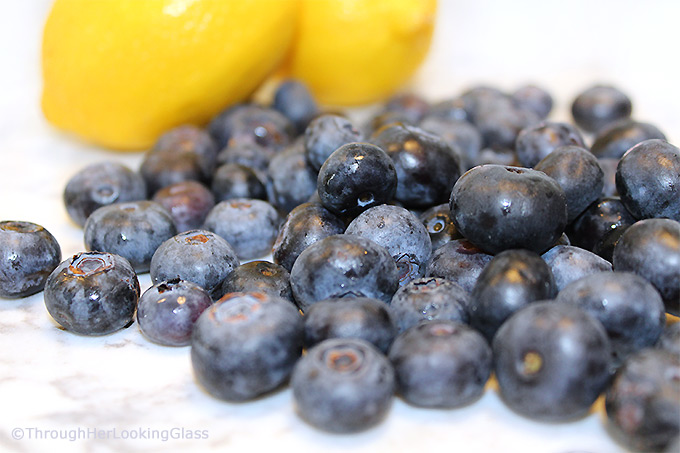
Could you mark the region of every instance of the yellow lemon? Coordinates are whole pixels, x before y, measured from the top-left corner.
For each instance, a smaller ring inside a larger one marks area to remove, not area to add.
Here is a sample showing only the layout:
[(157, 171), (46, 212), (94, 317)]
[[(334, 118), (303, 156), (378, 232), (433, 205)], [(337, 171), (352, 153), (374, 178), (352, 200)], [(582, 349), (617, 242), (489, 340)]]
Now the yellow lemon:
[(49, 122), (100, 146), (125, 150), (148, 148), (162, 132), (183, 123), (204, 123), (226, 106), (246, 99), (281, 62), (293, 39), (298, 8), (298, 0), (56, 0), (44, 28), (42, 53), (43, 81), (42, 109)]
[(290, 75), (305, 81), (321, 103), (345, 106), (366, 103), (384, 99), (405, 83), (413, 74), (426, 55), (432, 38), (436, 9), (436, 0), (302, 0), (296, 39), (287, 63)]

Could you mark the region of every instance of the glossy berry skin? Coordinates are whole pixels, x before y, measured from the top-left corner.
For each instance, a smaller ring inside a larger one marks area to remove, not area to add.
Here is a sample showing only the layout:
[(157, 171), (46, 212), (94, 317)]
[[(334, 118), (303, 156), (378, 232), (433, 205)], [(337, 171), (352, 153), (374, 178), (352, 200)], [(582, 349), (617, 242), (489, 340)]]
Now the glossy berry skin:
[(342, 116), (333, 114), (322, 114), (311, 121), (305, 131), (304, 136), (304, 142), (305, 156), (308, 163), (313, 170), (318, 171), (331, 154), (340, 147), (346, 144), (354, 142), (359, 142), (363, 140), (363, 136), (359, 130), (346, 118)]
[(412, 213), (406, 209), (398, 206), (384, 204), (370, 208), (359, 215), (348, 225), (345, 234), (353, 234), (368, 238), (387, 249), (394, 259), (399, 271), (399, 283), (401, 287), (413, 279), (424, 276), (426, 264), (430, 257), (432, 250), (431, 240), (429, 234), (420, 220)]
[(292, 142), (295, 132), (295, 127), (288, 118), (278, 111), (271, 108), (253, 104), (241, 104), (229, 108), (213, 118), (208, 127), (209, 132), (217, 143), (219, 150), (228, 146), (251, 145), (258, 145), (275, 151), (282, 149)]
[(540, 161), (558, 147), (571, 145), (583, 148), (586, 146), (583, 138), (576, 128), (568, 123), (548, 121), (542, 121), (542, 122), (532, 125), (522, 130), (518, 135), (515, 144), (515, 150), (519, 161), (521, 165), (529, 168), (533, 167)]
[(398, 181), (394, 198), (400, 202), (406, 207), (428, 207), (445, 202), (447, 195), (460, 175), (461, 164), (460, 158), (452, 148), (441, 138), (416, 127), (400, 124), (393, 124), (376, 131), (370, 141), (387, 152), (394, 164)]
[(192, 282), (198, 285), (208, 292), (215, 299), (222, 297), (221, 286), (223, 281), (239, 264), (239, 260), (235, 251), (227, 241), (215, 233), (205, 230), (192, 230), (175, 235), (161, 244), (152, 257), (150, 267), (150, 275), (153, 283), (158, 284), (170, 280), (179, 279)]
[(578, 247), (569, 245), (556, 245), (550, 249), (541, 256), (548, 265), (553, 275), (555, 283), (556, 290), (559, 291), (572, 282), (592, 274), (600, 272), (612, 271), (612, 266), (610, 262), (594, 253)]
[(462, 288), (454, 282), (439, 278), (426, 277), (413, 280), (398, 290), (392, 298), (390, 305), (391, 310), (400, 333), (406, 330), (422, 321), (443, 320), (457, 321), (467, 323), (469, 318), (468, 309), (470, 302), (469, 294)]
[(280, 84), (275, 92), (272, 107), (276, 110), (280, 112), (292, 122), (298, 134), (303, 133), (310, 121), (319, 114), (319, 108), (316, 101), (306, 85), (299, 80), (289, 79)]
[(605, 197), (599, 199), (591, 205), (578, 217), (569, 225), (566, 232), (572, 244), (590, 251), (594, 251), (599, 242), (604, 240), (606, 235), (617, 229), (627, 227), (635, 223), (635, 219), (622, 203), (619, 197)]
[(320, 301), (312, 305), (305, 314), (305, 345), (309, 348), (329, 338), (358, 338), (367, 341), (386, 354), (397, 333), (397, 329), (392, 315), (388, 305), (377, 299), (362, 297), (355, 298), (331, 298)]
[(63, 194), (63, 198), (66, 209), (71, 219), (78, 225), (82, 227), (91, 213), (100, 207), (118, 202), (133, 201), (146, 199), (147, 195), (146, 183), (140, 173), (133, 171), (126, 166), (119, 163), (106, 161), (89, 165), (80, 170), (70, 178), (65, 187)]
[(156, 192), (152, 200), (158, 203), (166, 209), (170, 214), (175, 222), (178, 232), (182, 232), (199, 228), (203, 223), (208, 213), (215, 206), (215, 198), (212, 192), (204, 185), (196, 181), (183, 181), (163, 188)]
[(299, 205), (309, 200), (311, 196), (315, 194), (317, 189), (317, 174), (306, 162), (303, 145), (301, 143), (293, 145), (273, 156), (269, 165), (266, 178), (266, 189), (269, 202), (278, 209), (284, 212), (289, 212)]
[(549, 92), (537, 85), (529, 84), (517, 88), (511, 95), (512, 100), (522, 109), (531, 111), (537, 115), (539, 119), (546, 119), (553, 107), (553, 99)]
[(450, 280), (459, 285), (469, 293), (473, 290), (475, 284), (480, 274), (486, 265), (493, 259), (493, 255), (486, 253), (465, 239), (457, 239), (447, 243), (433, 251), (431, 258), (427, 265), (426, 276), (442, 278)]
[(290, 273), (286, 269), (279, 265), (265, 261), (252, 261), (239, 265), (227, 274), (221, 285), (221, 293), (222, 295), (232, 292), (259, 292), (284, 299), (294, 303), (292, 292), (290, 285)]
[(389, 303), (398, 286), (398, 272), (395, 262), (385, 248), (368, 239), (355, 235), (339, 234), (324, 238), (311, 245), (302, 252), (293, 265), (290, 278), (294, 297), (300, 309), (304, 312), (314, 303), (324, 299), (339, 297), (372, 297)]
[(628, 448), (638, 451), (674, 451), (673, 449), (664, 450), (680, 436), (680, 384), (677, 379), (680, 374), (680, 357), (674, 355), (665, 351), (648, 348), (630, 356), (616, 374), (605, 398), (605, 406), (609, 427), (615, 438), (620, 441)]
[(136, 316), (137, 322), (141, 331), (146, 338), (155, 343), (167, 346), (185, 346), (189, 345), (194, 324), (202, 312), (212, 304), (212, 300), (209, 294), (201, 287), (191, 282), (175, 279), (157, 284), (146, 290), (139, 299)]
[(565, 193), (555, 180), (541, 172), (526, 168), (491, 165), (484, 165), (469, 170), (456, 182), (451, 193), (450, 206), (454, 222), (461, 234), (474, 244), (488, 253), (494, 254), (507, 249), (522, 248), (542, 253), (554, 244), (563, 232), (567, 223), (567, 211)]
[(626, 152), (619, 162), (616, 174), (616, 187), (622, 202), (629, 212), (638, 219), (662, 217), (680, 221), (680, 149), (663, 140), (655, 139), (641, 142)]
[(430, 236), (433, 251), (437, 249), (446, 243), (456, 239), (461, 239), (462, 235), (458, 231), (452, 219), (450, 208), (447, 202), (432, 207), (420, 214), (419, 218), (425, 227)]
[(178, 233), (175, 223), (169, 212), (158, 203), (151, 201), (138, 201), (134, 202), (118, 203), (98, 208), (88, 219), (84, 228), (84, 241), (86, 249), (107, 252), (117, 254), (127, 259), (138, 273), (148, 272), (152, 257), (158, 247), (166, 240)]
[(237, 164), (231, 163), (222, 165), (216, 169), (211, 182), (211, 190), (214, 195), (217, 202), (231, 199), (240, 198), (267, 199), (267, 195), (265, 186), (252, 168)]
[(322, 165), (317, 178), (317, 191), (322, 205), (335, 214), (353, 217), (371, 207), (386, 203), (391, 200), (397, 187), (397, 173), (392, 159), (380, 148), (368, 143), (348, 143), (335, 150)]
[(635, 121), (631, 119), (624, 119), (610, 124), (597, 134), (590, 150), (595, 155), (599, 158), (603, 157), (620, 159), (625, 153), (629, 149), (641, 142), (650, 139), (660, 139), (665, 140), (666, 136), (655, 126), (651, 124)]
[(486, 340), (472, 328), (459, 322), (438, 320), (439, 321), (424, 321), (410, 328), (395, 339), (388, 356), (394, 367), (397, 380), (397, 392), (408, 403), (419, 407), (454, 408), (473, 402), (483, 394), (485, 385), (492, 371), (492, 351)]
[(23, 298), (42, 291), (49, 275), (59, 264), (61, 260), (61, 249), (59, 244), (52, 234), (43, 227), (32, 222), (18, 221), (1, 221), (0, 226), (0, 298)]
[(203, 312), (194, 325), (191, 341), (191, 361), (195, 377), (202, 387), (212, 396), (226, 401), (247, 401), (270, 392), (281, 386), (288, 378), (302, 351), (304, 336), (302, 316), (291, 303), (280, 298), (258, 293), (231, 293), (226, 295)]
[(596, 132), (602, 129), (608, 125), (618, 120), (629, 118), (632, 112), (632, 103), (629, 97), (624, 93), (615, 87), (608, 85), (596, 85), (588, 88), (579, 94), (574, 100), (571, 106), (571, 110), (574, 120), (579, 127), (588, 132)]
[(291, 386), (298, 415), (312, 426), (321, 430), (334, 433), (349, 433), (363, 431), (375, 426), (383, 420), (391, 406), (395, 388), (394, 370), (389, 360), (372, 345), (364, 340), (336, 338), (326, 340), (311, 348), (297, 363), (291, 377)]
[(619, 364), (630, 354), (643, 348), (652, 346), (658, 341), (665, 324), (665, 314), (663, 302), (659, 294), (653, 286), (643, 278), (632, 273), (616, 271), (595, 273), (573, 282), (560, 291), (556, 299), (557, 302), (571, 304), (590, 313), (602, 323), (610, 337), (615, 364)]
[(210, 212), (206, 218), (203, 228), (213, 232), (224, 238), (232, 247), (237, 254), (240, 260), (247, 260), (261, 257), (266, 255), (270, 252), (277, 233), (280, 221), (279, 214), (273, 206), (265, 201), (256, 199), (236, 198), (218, 203)]
[(646, 219), (635, 223), (625, 230), (614, 248), (613, 255), (613, 266), (615, 270), (634, 272), (649, 281), (659, 292), (664, 301), (666, 311), (677, 316), (680, 315), (680, 222), (668, 219)]
[(54, 320), (66, 330), (80, 335), (95, 336), (110, 334), (125, 327), (133, 320), (140, 293), (140, 288), (136, 273), (128, 261), (122, 257), (114, 254), (94, 251), (79, 253), (63, 261), (48, 277), (45, 287), (44, 299), (47, 310)]
[(545, 173), (556, 180), (565, 193), (567, 204), (567, 222), (570, 223), (590, 205), (601, 196), (604, 184), (604, 173), (596, 157), (584, 148), (573, 146), (563, 146), (554, 150), (535, 165), (534, 169)]
[(518, 310), (535, 301), (552, 299), (557, 293), (552, 273), (549, 266), (536, 253), (521, 249), (507, 250), (496, 255), (482, 271), (473, 289), (469, 308), (470, 324), (491, 341), (501, 324)]
[(502, 399), (512, 409), (523, 416), (542, 421), (566, 421), (585, 415), (599, 395), (605, 390), (610, 377), (611, 355), (611, 346), (604, 327), (589, 314), (574, 306), (547, 301), (530, 304), (516, 313), (501, 326), (493, 341), (494, 369)]

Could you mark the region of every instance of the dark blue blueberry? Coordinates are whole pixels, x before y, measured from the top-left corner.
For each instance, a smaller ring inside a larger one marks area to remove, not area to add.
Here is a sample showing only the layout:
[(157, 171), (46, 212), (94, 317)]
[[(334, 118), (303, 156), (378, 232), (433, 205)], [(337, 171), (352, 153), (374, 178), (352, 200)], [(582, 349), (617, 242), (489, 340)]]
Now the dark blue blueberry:
[(432, 277), (424, 277), (413, 280), (398, 290), (394, 295), (390, 303), (390, 307), (399, 331), (402, 332), (422, 321), (443, 320), (458, 321), (468, 323), (468, 307), (470, 303), (470, 294), (453, 281)]
[(127, 259), (138, 273), (148, 272), (152, 256), (162, 243), (176, 234), (177, 230), (174, 221), (168, 211), (158, 203), (151, 201), (138, 201), (134, 202), (118, 203), (101, 207), (91, 214), (84, 227), (84, 242), (87, 250), (93, 250), (117, 254)]
[(641, 276), (651, 283), (659, 292), (664, 301), (667, 312), (680, 317), (680, 222), (668, 219), (648, 219), (636, 222), (625, 230), (614, 247), (613, 258), (613, 266), (615, 270), (632, 272)]
[(128, 261), (122, 257), (114, 254), (94, 251), (77, 254), (58, 265), (48, 278), (45, 287), (44, 299), (47, 310), (54, 320), (66, 330), (78, 334), (92, 336), (104, 335), (120, 330), (132, 322), (140, 293), (140, 286), (134, 270)]
[(663, 302), (659, 294), (653, 286), (643, 278), (631, 273), (630, 272), (598, 272), (574, 281), (559, 292), (556, 301), (573, 305), (588, 312), (600, 321), (606, 330), (611, 342), (615, 365), (619, 363), (630, 354), (643, 348), (653, 346), (659, 338), (665, 325), (665, 314)]
[(302, 351), (304, 338), (304, 325), (302, 317), (294, 305), (283, 299), (261, 293), (231, 293), (226, 295), (203, 312), (194, 325), (191, 340), (191, 362), (196, 380), (211, 396), (228, 401), (242, 401), (251, 400), (275, 390), (287, 381)]
[(586, 146), (583, 138), (576, 128), (569, 123), (548, 121), (543, 121), (523, 129), (518, 135), (515, 144), (515, 150), (518, 159), (521, 165), (527, 167), (533, 167), (558, 147), (571, 145), (585, 148)]
[(629, 449), (648, 452), (657, 451), (678, 451), (665, 449), (675, 442), (680, 434), (680, 357), (661, 350), (645, 349), (629, 357), (624, 364), (617, 372), (605, 398), (605, 408), (610, 432)]
[(214, 195), (217, 202), (233, 199), (240, 198), (267, 199), (267, 195), (265, 186), (252, 168), (240, 164), (232, 163), (224, 164), (217, 168), (213, 176), (211, 186), (211, 190)]
[(562, 421), (574, 419), (585, 415), (609, 382), (611, 362), (611, 346), (605, 330), (601, 323), (585, 311), (571, 305), (552, 302), (535, 302), (518, 311), (502, 325), (493, 340), (494, 369), (501, 397), (510, 408), (523, 416), (542, 421)]
[(158, 284), (164, 281), (179, 279), (192, 282), (203, 288), (215, 299), (221, 297), (221, 284), (228, 274), (239, 265), (239, 260), (235, 251), (226, 240), (214, 233), (206, 230), (191, 230), (179, 234), (167, 240), (160, 245), (152, 257), (150, 267), (150, 275), (153, 283)]
[(445, 140), (454, 151), (459, 155), (461, 162), (462, 170), (466, 170), (473, 167), (478, 162), (482, 144), (482, 136), (475, 126), (470, 122), (463, 120), (455, 120), (437, 116), (427, 116), (417, 125), (424, 130), (440, 137)]
[(477, 280), (484, 267), (493, 259), (493, 255), (487, 254), (477, 247), (465, 239), (456, 239), (445, 244), (434, 250), (428, 263), (426, 269), (426, 276), (442, 278), (453, 281), (459, 285), (469, 293), (472, 291)]
[(71, 219), (77, 224), (82, 227), (91, 213), (100, 207), (118, 202), (144, 200), (147, 196), (147, 188), (143, 177), (126, 166), (116, 162), (101, 162), (86, 166), (70, 178), (64, 190), (63, 198), (66, 209)]
[(336, 297), (370, 297), (389, 302), (398, 287), (399, 276), (396, 264), (387, 250), (369, 239), (355, 235), (338, 234), (321, 239), (309, 246), (298, 256), (291, 270), (291, 285), (296, 302), (302, 311), (306, 311), (310, 305), (321, 300)]
[(430, 105), (430, 107), (425, 117), (438, 117), (452, 120), (469, 121), (470, 117), (465, 108), (465, 101), (460, 97), (453, 97), (436, 102)]
[(416, 127), (400, 124), (396, 124), (381, 129), (371, 138), (371, 142), (387, 152), (393, 161), (397, 177), (397, 185), (394, 197), (406, 207), (428, 207), (445, 202), (447, 195), (460, 175), (461, 164), (460, 158), (452, 148), (441, 138)]
[(388, 356), (394, 367), (397, 380), (397, 392), (409, 403), (420, 407), (452, 408), (471, 403), (481, 396), (492, 369), (492, 351), (485, 339), (473, 329), (461, 323), (453, 321), (437, 320), (439, 321), (424, 321), (402, 333), (395, 339)]
[(578, 217), (568, 226), (566, 232), (572, 244), (590, 251), (594, 251), (595, 247), (609, 234), (614, 230), (632, 225), (635, 221), (635, 219), (624, 206), (618, 197), (605, 197), (598, 200), (592, 204)]
[(536, 253), (526, 250), (518, 249), (504, 251), (495, 256), (482, 271), (477, 280), (472, 292), (469, 308), (470, 324), (491, 341), (501, 324), (518, 310), (535, 301), (552, 299), (557, 293), (553, 276), (549, 266)]
[(254, 199), (232, 199), (219, 202), (208, 215), (202, 228), (212, 231), (227, 240), (236, 252), (240, 260), (246, 260), (258, 258), (265, 256), (270, 252), (278, 231), (280, 220), (279, 214), (273, 206), (266, 201)]
[(642, 141), (633, 147), (620, 159), (616, 174), (616, 187), (622, 202), (629, 212), (638, 219), (662, 217), (680, 221), (680, 149), (663, 140), (657, 139)]
[(553, 106), (553, 99), (549, 92), (538, 86), (532, 84), (528, 84), (520, 87), (511, 94), (513, 100), (521, 109), (531, 111), (536, 114), (539, 119), (543, 119), (547, 118), (551, 111)]
[(412, 213), (406, 209), (398, 206), (384, 204), (370, 208), (359, 215), (348, 225), (345, 234), (352, 234), (362, 236), (372, 240), (387, 249), (395, 261), (399, 272), (399, 284), (402, 286), (415, 278), (424, 277), (426, 265), (432, 252), (431, 238), (421, 221)]
[(619, 159), (617, 158), (611, 158), (604, 157), (598, 158), (598, 162), (603, 172), (603, 183), (604, 181), (601, 197), (618, 197), (618, 192), (616, 186), (615, 177)]
[(282, 149), (291, 143), (295, 135), (295, 128), (292, 122), (280, 112), (274, 109), (252, 104), (241, 104), (229, 108), (218, 115), (209, 123), (208, 130), (218, 144), (218, 149), (243, 145), (259, 145), (274, 151)]
[(346, 433), (363, 431), (375, 426), (384, 419), (391, 405), (395, 389), (395, 381), (394, 370), (388, 359), (371, 344), (361, 339), (347, 339), (337, 338), (323, 341), (312, 348), (297, 362), (291, 378), (291, 383), (295, 405), (299, 416), (311, 425), (325, 431), (337, 433)]
[(269, 202), (281, 211), (289, 212), (297, 206), (307, 201), (317, 190), (317, 173), (306, 162), (303, 142), (299, 141), (277, 154), (272, 158), (267, 170), (266, 187)]
[(492, 86), (484, 85), (476, 85), (464, 91), (459, 98), (462, 102), (465, 110), (470, 118), (474, 118), (479, 113), (481, 109), (495, 104), (499, 102), (503, 102), (502, 99), (506, 99), (507, 95), (497, 88)]
[(451, 193), (450, 204), (452, 215), (457, 228), (463, 236), (486, 252), (494, 254), (506, 249), (523, 248), (542, 253), (553, 245), (564, 231), (567, 221), (567, 212), (566, 199), (564, 192), (557, 182), (542, 172), (526, 168), (491, 165), (485, 165), (473, 168), (467, 172), (456, 182)]
[(386, 354), (397, 333), (397, 329), (388, 305), (378, 299), (362, 297), (354, 298), (333, 298), (320, 301), (312, 305), (305, 314), (305, 345), (309, 348), (329, 338), (359, 338), (367, 341)]
[(220, 166), (226, 164), (239, 164), (253, 169), (258, 176), (263, 178), (265, 177), (271, 158), (278, 153), (256, 144), (237, 144), (233, 146), (227, 146), (218, 153), (216, 166)]
[(475, 165), (480, 165), (493, 164), (511, 166), (520, 166), (520, 165), (515, 152), (513, 148), (492, 148), (488, 147), (482, 149), (479, 154)]
[(665, 350), (679, 357), (680, 357), (680, 322), (676, 321), (676, 322), (666, 324), (663, 332), (655, 346), (659, 349)]
[(303, 133), (310, 121), (319, 114), (319, 108), (316, 101), (306, 85), (302, 81), (290, 79), (281, 83), (274, 94), (272, 107), (276, 110), (280, 112), (292, 122), (298, 134)]
[(629, 118), (632, 112), (632, 103), (629, 97), (624, 93), (615, 87), (608, 85), (594, 85), (581, 92), (574, 100), (571, 106), (571, 110), (574, 120), (579, 127), (588, 132), (596, 133), (615, 121)]
[(317, 179), (317, 191), (321, 202), (327, 209), (336, 214), (353, 217), (371, 207), (390, 201), (395, 194), (397, 187), (397, 173), (394, 162), (383, 149), (368, 143), (348, 143), (340, 147), (331, 154), (321, 167)]
[(222, 283), (221, 288), (221, 294), (225, 294), (233, 292), (258, 292), (279, 297), (294, 303), (290, 282), (290, 272), (280, 265), (265, 261), (250, 261), (235, 268), (228, 274)]
[(632, 147), (641, 142), (650, 139), (659, 139), (666, 140), (665, 136), (658, 128), (651, 124), (636, 121), (629, 119), (623, 119), (609, 125), (597, 134), (591, 148), (591, 152), (599, 158), (605, 157), (618, 159), (622, 157), (625, 152)]
[(369, 137), (380, 132), (382, 129), (397, 125), (417, 126), (417, 123), (414, 123), (411, 118), (409, 118), (406, 112), (400, 111), (382, 111), (371, 118), (369, 123), (365, 124), (362, 129), (365, 137)]
[(34, 223), (21, 221), (1, 221), (0, 226), (0, 297), (7, 298), (17, 298), (26, 297), (42, 291), (48, 277), (61, 261), (61, 249), (59, 244), (52, 234), (41, 226)]
[(212, 304), (212, 300), (209, 294), (201, 287), (191, 282), (175, 279), (157, 284), (145, 291), (139, 299), (136, 318), (140, 329), (146, 338), (156, 343), (167, 346), (186, 346), (190, 344), (193, 326), (200, 314)]
[(420, 95), (410, 92), (395, 94), (385, 102), (384, 111), (389, 112), (395, 112), (402, 113), (408, 120), (409, 124), (416, 124), (429, 112), (430, 106), (428, 102)]
[(209, 212), (215, 205), (215, 197), (211, 191), (204, 185), (196, 181), (189, 180), (167, 186), (157, 191), (153, 197), (153, 201), (157, 202), (169, 212), (175, 223), (178, 232), (183, 232), (198, 228), (202, 226), (206, 217)]
[(430, 236), (433, 251), (437, 249), (446, 243), (456, 239), (461, 239), (462, 235), (458, 231), (452, 219), (450, 208), (447, 202), (433, 207), (422, 213), (419, 218), (425, 227)]
[(570, 283), (597, 272), (612, 271), (612, 266), (610, 262), (594, 253), (578, 247), (569, 245), (556, 245), (543, 254), (542, 257), (550, 268), (553, 275), (557, 291), (561, 290)]
[(273, 247), (273, 261), (290, 271), (295, 261), (302, 251), (315, 242), (329, 236), (343, 233), (345, 229), (344, 222), (320, 204), (311, 202), (298, 205), (289, 213), (279, 231)]
[(556, 180), (565, 193), (567, 204), (567, 222), (570, 223), (591, 204), (601, 197), (604, 184), (604, 173), (596, 157), (586, 149), (576, 146), (570, 145), (557, 148), (535, 165), (534, 169), (545, 173)]
[(317, 172), (329, 156), (337, 149), (343, 145), (354, 142), (358, 142), (362, 140), (363, 136), (353, 125), (348, 119), (342, 116), (333, 114), (324, 114), (317, 117), (310, 122), (304, 133), (304, 139), (305, 157), (310, 166)]

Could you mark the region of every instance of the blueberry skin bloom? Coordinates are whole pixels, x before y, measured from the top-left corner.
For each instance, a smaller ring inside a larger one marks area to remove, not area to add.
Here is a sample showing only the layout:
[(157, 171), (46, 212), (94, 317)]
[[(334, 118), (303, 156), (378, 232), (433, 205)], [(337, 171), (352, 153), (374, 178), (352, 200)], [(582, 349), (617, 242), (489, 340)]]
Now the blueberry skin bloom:
[(211, 191), (204, 185), (196, 181), (187, 180), (160, 189), (153, 197), (153, 201), (157, 202), (163, 206), (170, 214), (175, 222), (178, 232), (183, 232), (198, 228), (202, 225), (208, 213), (215, 206), (215, 197)]
[(357, 142), (344, 145), (334, 151), (322, 165), (317, 176), (317, 191), (322, 205), (335, 214), (353, 217), (371, 207), (391, 201), (397, 187), (397, 174), (394, 164), (388, 155), (380, 148), (371, 144)]
[(663, 140), (655, 139), (641, 142), (626, 152), (619, 162), (616, 174), (616, 186), (622, 202), (631, 214), (638, 219), (662, 217), (680, 221), (680, 149)]
[(516, 412), (529, 418), (546, 421), (566, 421), (585, 415), (606, 386), (610, 376), (611, 347), (604, 326), (589, 314), (574, 306), (547, 301), (533, 303), (518, 311), (501, 326), (493, 341), (494, 368), (501, 396), (506, 404)]
[(563, 146), (572, 145), (584, 148), (586, 146), (583, 138), (576, 128), (570, 124), (562, 122), (542, 121), (522, 129), (517, 136), (515, 143), (515, 150), (518, 159), (521, 165), (529, 168), (533, 167), (557, 148)]
[(389, 302), (398, 287), (399, 276), (395, 262), (385, 248), (366, 238), (354, 235), (339, 234), (327, 237), (313, 244), (303, 251), (293, 265), (290, 279), (294, 297), (299, 307), (303, 312), (312, 304), (318, 301), (334, 297), (370, 297)]
[(475, 284), (485, 266), (493, 259), (493, 255), (484, 252), (466, 239), (457, 239), (449, 242), (434, 250), (426, 267), (426, 277), (436, 277), (450, 280), (458, 284), (469, 293), (473, 290)]
[(557, 245), (541, 255), (543, 259), (548, 265), (553, 275), (557, 291), (561, 291), (565, 287), (572, 282), (595, 273), (610, 271), (612, 270), (612, 264), (608, 261), (592, 252), (579, 247), (568, 245)]
[(651, 124), (639, 122), (629, 119), (623, 119), (610, 124), (597, 134), (591, 148), (591, 152), (599, 158), (605, 157), (619, 159), (632, 147), (643, 141), (651, 139), (659, 139), (666, 140), (666, 135), (655, 126)]
[(543, 173), (532, 169), (489, 164), (476, 167), (468, 171), (456, 182), (451, 193), (450, 206), (454, 222), (462, 235), (487, 253), (494, 254), (509, 249), (526, 249), (541, 253), (551, 247), (559, 238), (563, 232), (567, 223), (567, 209), (565, 193), (555, 180)]
[(573, 102), (571, 108), (573, 118), (577, 125), (588, 132), (596, 132), (615, 121), (629, 118), (632, 112), (632, 103), (629, 97), (624, 93), (615, 87), (606, 85), (595, 85), (585, 90), (578, 95)]
[(333, 433), (347, 433), (363, 431), (375, 426), (384, 419), (391, 405), (395, 388), (394, 370), (389, 360), (372, 345), (362, 339), (328, 339), (311, 348), (297, 363), (291, 377), (293, 396), (299, 416), (316, 428)]
[(192, 330), (194, 324), (202, 312), (212, 304), (212, 300), (209, 294), (202, 288), (196, 284), (178, 279), (158, 283), (145, 291), (139, 299), (136, 316), (139, 327), (144, 336), (155, 343), (168, 346), (186, 346), (190, 344)]
[(453, 321), (424, 321), (402, 333), (395, 339), (388, 356), (394, 367), (397, 379), (397, 391), (408, 403), (423, 407), (450, 408), (462, 406), (479, 398), (483, 393), (485, 385), (492, 371), (492, 353), (491, 348), (482, 335), (467, 325)]
[(88, 219), (84, 228), (84, 243), (87, 250), (106, 252), (119, 255), (127, 259), (137, 273), (148, 272), (153, 254), (162, 243), (176, 234), (177, 230), (174, 221), (168, 211), (159, 204), (152, 201), (135, 201), (124, 203), (118, 203), (98, 208)]
[(302, 133), (310, 122), (319, 112), (319, 108), (313, 96), (306, 85), (298, 80), (290, 79), (283, 82), (276, 90), (272, 104), (272, 107), (286, 116), (295, 126), (297, 133)]
[(195, 377), (201, 386), (214, 397), (229, 401), (247, 401), (275, 390), (287, 380), (302, 351), (304, 338), (304, 328), (302, 316), (291, 303), (280, 298), (260, 293), (229, 293), (203, 312), (194, 325), (191, 341), (191, 360)]
[(304, 144), (306, 160), (314, 171), (318, 171), (331, 154), (337, 149), (342, 146), (349, 143), (362, 141), (363, 135), (357, 130), (347, 118), (333, 114), (323, 114), (312, 120), (307, 127), (304, 133)]
[(41, 226), (34, 223), (21, 221), (1, 221), (0, 226), (0, 297), (7, 298), (23, 298), (42, 291), (48, 277), (61, 261), (61, 249), (57, 241), (51, 233)]
[(47, 310), (54, 320), (65, 329), (77, 334), (91, 336), (105, 335), (121, 329), (130, 323), (133, 319), (140, 293), (140, 286), (134, 270), (126, 258), (113, 254), (95, 251), (79, 253), (61, 263), (50, 275), (45, 286), (44, 300)]

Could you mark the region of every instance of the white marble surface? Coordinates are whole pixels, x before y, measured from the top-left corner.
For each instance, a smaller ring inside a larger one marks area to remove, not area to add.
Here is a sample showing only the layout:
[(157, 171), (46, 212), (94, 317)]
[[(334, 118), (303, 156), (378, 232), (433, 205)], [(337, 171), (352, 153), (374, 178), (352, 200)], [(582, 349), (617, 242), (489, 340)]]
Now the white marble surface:
[[(296, 418), (288, 389), (249, 404), (230, 404), (215, 400), (198, 388), (193, 380), (187, 348), (166, 348), (146, 342), (136, 326), (102, 338), (78, 337), (60, 330), (45, 312), (42, 293), (22, 300), (0, 300), (0, 451), (36, 452), (49, 451), (175, 451), (181, 449), (239, 451), (346, 451), (363, 452), (424, 451), (565, 453), (570, 452), (611, 453), (623, 451), (605, 432), (601, 410), (573, 423), (545, 424), (523, 419), (505, 408), (492, 388), (475, 404), (458, 410), (428, 410), (411, 408), (397, 399), (386, 422), (369, 432), (348, 436), (331, 436), (316, 431)], [(484, 82), (510, 90), (525, 82), (535, 82), (550, 90), (557, 100), (553, 119), (568, 119), (568, 104), (579, 91), (594, 82), (611, 82), (631, 94), (636, 119), (657, 124), (677, 146), (680, 142), (680, 64), (677, 29), (680, 7), (676, 1), (490, 1), (470, 2), (442, 0), (437, 35), (428, 59), (415, 79), (413, 87), (431, 99), (453, 95), (476, 83)], [(113, 158), (136, 168), (142, 157), (138, 154), (117, 154), (87, 146), (48, 127), (39, 111), (39, 47), (42, 22), (50, 2), (46, 0), (31, 0), (20, 2), (3, 2), (0, 18), (0, 175), (0, 219), (28, 220), (43, 225), (56, 236), (66, 257), (83, 249), (81, 230), (69, 222), (60, 199), (68, 177), (87, 163)], [(139, 279), (144, 289), (151, 285), (147, 274)]]

